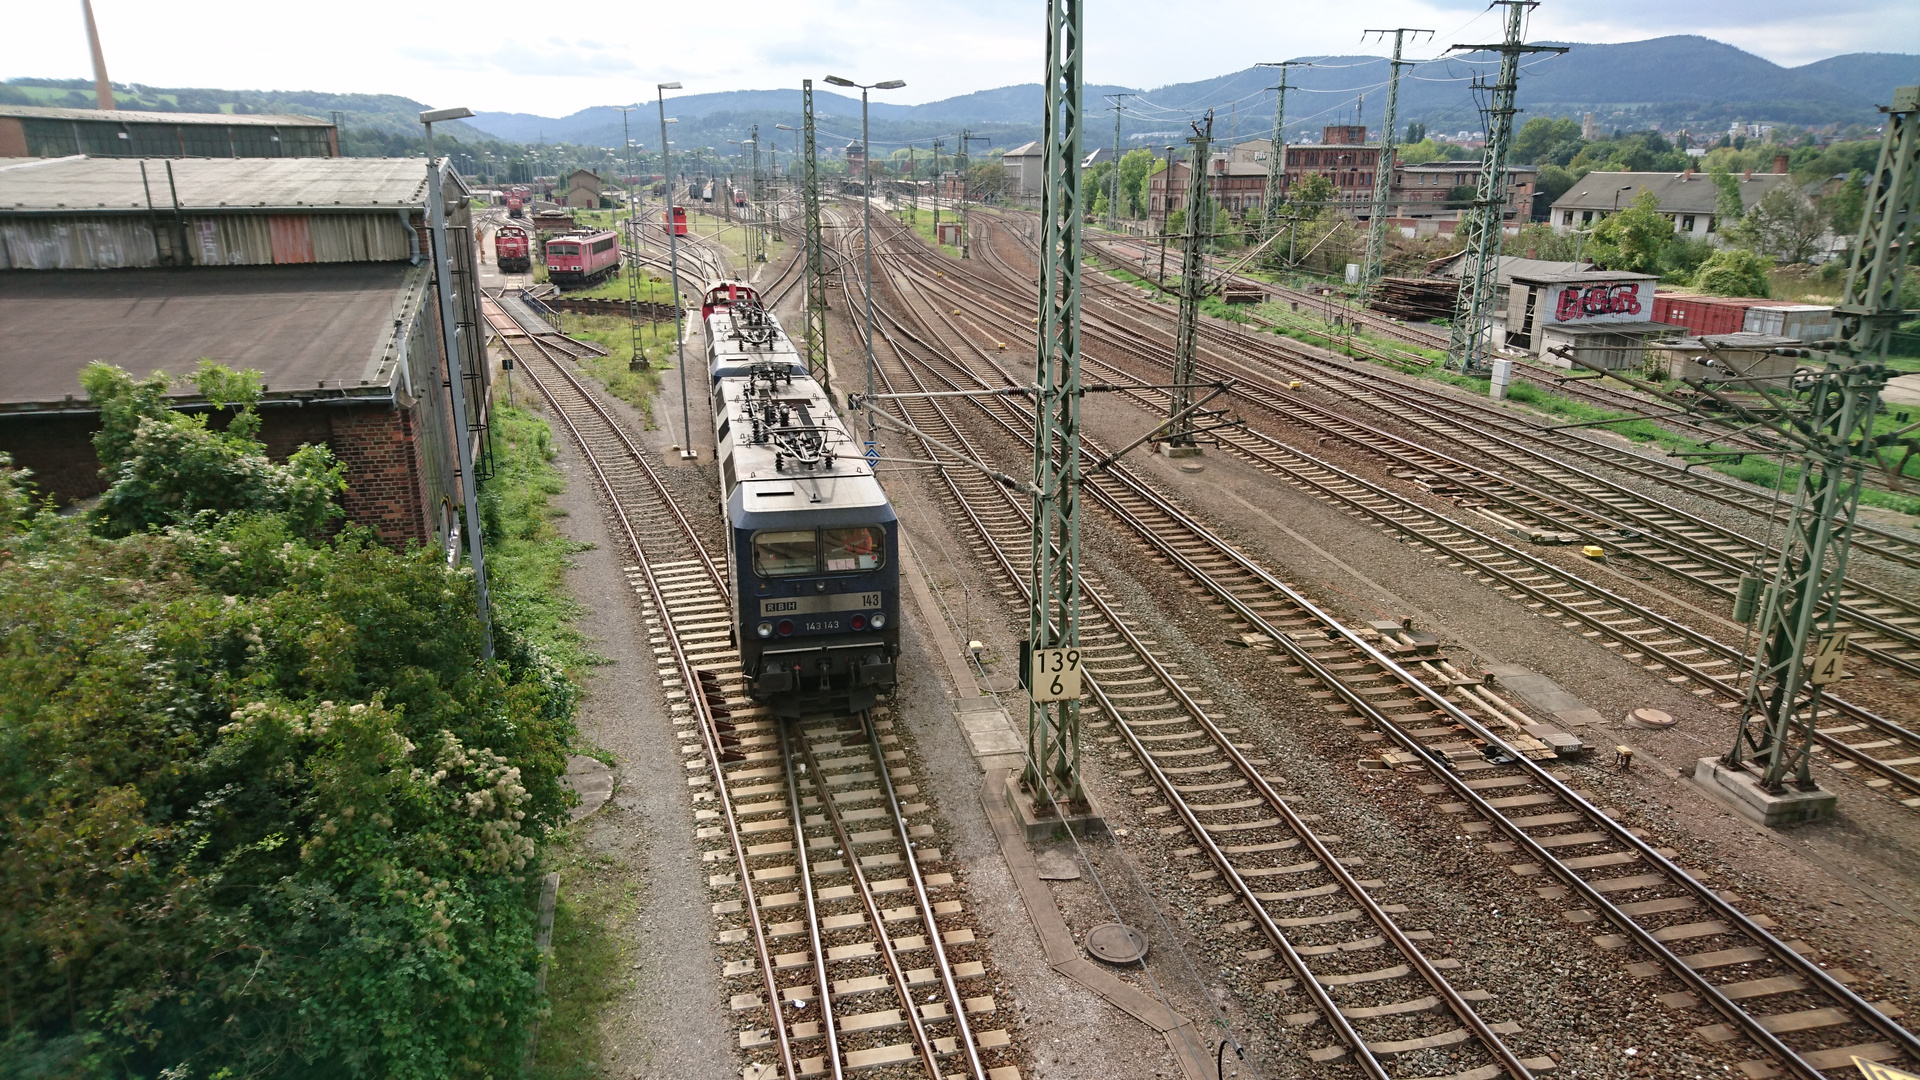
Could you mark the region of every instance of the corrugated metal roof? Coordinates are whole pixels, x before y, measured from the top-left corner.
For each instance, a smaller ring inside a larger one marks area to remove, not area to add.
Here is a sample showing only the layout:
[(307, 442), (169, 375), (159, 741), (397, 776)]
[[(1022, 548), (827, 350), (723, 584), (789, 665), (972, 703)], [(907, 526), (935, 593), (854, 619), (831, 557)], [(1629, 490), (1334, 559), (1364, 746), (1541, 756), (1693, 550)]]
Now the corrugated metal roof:
[[(19, 408), (87, 408), (78, 377), (88, 363), (102, 358), (122, 364), (140, 376), (158, 368), (176, 376), (191, 373), (204, 356), (238, 369), (261, 370), (269, 398), (312, 398), (389, 393), (396, 377), (398, 325), (423, 302), (427, 269), (402, 263), (316, 266), (96, 272), (18, 272), (0, 277), (0, 318), (9, 329), (0, 339), (0, 416)], [(175, 392), (191, 397), (190, 385)]]
[(427, 178), (425, 160), (406, 158), (196, 158), (167, 160), (76, 156), (50, 159), (0, 159), (0, 214), (101, 211), (147, 211), (148, 207), (171, 208), (172, 197), (167, 178), (170, 163), (181, 209), (197, 212), (269, 208), (350, 209), (424, 207)]
[(0, 117), (49, 120), (173, 124), (332, 128), (333, 122), (312, 117), (287, 114), (246, 114), (157, 112), (33, 106), (0, 105)]

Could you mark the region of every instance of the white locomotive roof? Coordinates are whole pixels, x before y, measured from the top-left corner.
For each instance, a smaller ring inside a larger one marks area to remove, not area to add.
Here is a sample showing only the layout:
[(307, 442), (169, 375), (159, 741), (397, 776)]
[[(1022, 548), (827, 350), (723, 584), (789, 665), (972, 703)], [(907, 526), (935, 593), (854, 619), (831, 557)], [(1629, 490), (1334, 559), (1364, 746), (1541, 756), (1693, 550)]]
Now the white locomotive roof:
[[(735, 486), (727, 493), (729, 509), (752, 514), (864, 509), (887, 506), (887, 498), (856, 443), (832, 410), (825, 393), (816, 382), (802, 372), (776, 385), (770, 398), (791, 410), (788, 426), (768, 429), (762, 441), (754, 441), (754, 424), (747, 405), (750, 377), (728, 377), (718, 380), (715, 390), (726, 409), (727, 433), (720, 452), (732, 467), (723, 472)], [(780, 435), (806, 426), (822, 435), (821, 453), (831, 455), (831, 463), (800, 464), (782, 449)]]

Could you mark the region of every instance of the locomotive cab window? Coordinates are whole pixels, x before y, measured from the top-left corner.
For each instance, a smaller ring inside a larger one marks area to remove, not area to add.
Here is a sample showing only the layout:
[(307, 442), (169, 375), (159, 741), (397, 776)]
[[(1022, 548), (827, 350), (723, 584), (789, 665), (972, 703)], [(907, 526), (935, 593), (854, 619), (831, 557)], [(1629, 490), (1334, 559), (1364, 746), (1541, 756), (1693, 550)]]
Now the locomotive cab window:
[(884, 561), (884, 538), (879, 528), (863, 527), (821, 530), (822, 557), (827, 573), (867, 571), (877, 569)]
[(781, 577), (807, 575), (818, 573), (817, 534), (812, 530), (799, 531), (772, 531), (757, 533), (753, 539), (754, 564), (756, 573), (762, 577)]

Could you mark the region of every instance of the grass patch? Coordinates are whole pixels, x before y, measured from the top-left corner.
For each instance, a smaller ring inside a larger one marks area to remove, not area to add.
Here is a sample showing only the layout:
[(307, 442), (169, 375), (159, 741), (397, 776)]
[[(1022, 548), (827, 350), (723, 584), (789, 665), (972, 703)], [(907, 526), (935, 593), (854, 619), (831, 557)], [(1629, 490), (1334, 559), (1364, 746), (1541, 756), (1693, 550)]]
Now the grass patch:
[[(562, 295), (575, 298), (607, 298), (625, 300), (628, 295), (628, 282), (624, 272), (612, 275), (589, 289), (566, 289)], [(639, 299), (643, 302), (670, 304), (673, 300), (673, 294), (663, 276), (656, 276), (653, 270), (642, 270), (639, 292)]]
[(584, 315), (564, 312), (558, 314), (560, 328), (569, 335), (598, 345), (609, 350), (609, 356), (584, 358), (578, 363), (613, 394), (641, 411), (649, 427), (653, 427), (653, 400), (659, 389), (661, 370), (672, 367), (678, 360), (672, 320), (644, 323), (641, 329), (641, 352), (648, 366), (640, 371), (631, 370), (632, 341), (630, 325), (626, 319), (615, 316)]
[(496, 403), (492, 415), (495, 472), (482, 491), (482, 517), (487, 535), (490, 591), (500, 619), (571, 673), (598, 661), (572, 623), (582, 610), (565, 588), (565, 573), (575, 553), (585, 548), (561, 534), (553, 521), (563, 513), (551, 507), (552, 498), (564, 491), (564, 481), (554, 463), (558, 455), (547, 420), (527, 410)]
[[(937, 240), (931, 210), (923, 210), (917, 216), (917, 221), (909, 219), (915, 216), (908, 211), (896, 211), (891, 213), (896, 220), (914, 229), (928, 245), (953, 258), (959, 258), (960, 250), (957, 246), (941, 244)], [(952, 214), (943, 214), (942, 224), (955, 220)]]
[(599, 1075), (605, 1056), (599, 1018), (629, 984), (631, 968), (616, 927), (633, 916), (639, 907), (639, 892), (627, 871), (614, 856), (590, 851), (583, 842), (581, 825), (561, 830), (549, 850), (545, 865), (561, 874), (546, 985), (550, 1011), (541, 1023), (537, 1048), (527, 1075), (535, 1080), (582, 1080)]

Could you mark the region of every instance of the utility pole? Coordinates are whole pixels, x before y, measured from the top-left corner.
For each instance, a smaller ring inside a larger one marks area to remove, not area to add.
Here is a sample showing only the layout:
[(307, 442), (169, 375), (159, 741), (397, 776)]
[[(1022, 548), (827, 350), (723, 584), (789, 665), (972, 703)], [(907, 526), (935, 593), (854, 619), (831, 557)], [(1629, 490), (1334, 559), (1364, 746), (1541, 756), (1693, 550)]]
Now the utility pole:
[(1393, 47), (1381, 150), (1376, 162), (1374, 190), (1370, 216), (1368, 240), (1360, 285), (1362, 300), (1370, 299), (1383, 272), (1382, 265), (1390, 210), (1391, 180), (1396, 167), (1397, 142), (1395, 128), (1397, 121), (1397, 88), (1402, 69), (1415, 64), (1401, 60), (1403, 40), (1407, 34), (1425, 34), (1431, 39), (1433, 31), (1399, 27), (1393, 30), (1366, 30), (1362, 36), (1393, 34)]
[(803, 177), (802, 194), (804, 218), (806, 324), (805, 343), (808, 372), (821, 386), (829, 401), (833, 400), (828, 364), (826, 315), (828, 286), (823, 248), (816, 147), (812, 80), (803, 80)]
[(693, 460), (697, 455), (693, 448), (690, 421), (690, 406), (686, 378), (685, 340), (677, 258), (677, 237), (680, 229), (674, 213), (673, 179), (667, 128), (669, 120), (664, 113), (664, 90), (669, 89), (682, 90), (682, 85), (676, 81), (656, 85), (661, 132), (663, 171), (667, 187), (665, 218), (669, 240), (670, 264), (669, 282), (674, 314), (680, 392), (683, 406), (683, 442), (680, 453), (681, 460)]
[(1268, 158), (1268, 169), (1262, 207), (1262, 242), (1269, 241), (1275, 232), (1278, 209), (1282, 201), (1285, 171), (1285, 154), (1284, 121), (1286, 93), (1289, 87), (1287, 80), (1291, 67), (1314, 65), (1300, 61), (1291, 61), (1262, 63), (1255, 66), (1280, 68), (1279, 84), (1273, 88), (1277, 94), (1272, 143)]
[(1122, 120), (1124, 112), (1124, 98), (1137, 95), (1129, 93), (1119, 93), (1107, 96), (1113, 101), (1113, 110), (1115, 114), (1114, 145), (1114, 155), (1112, 163), (1112, 181), (1107, 220), (1107, 228), (1109, 232), (1117, 231), (1119, 215), (1120, 189), (1120, 177), (1119, 166), (1121, 157), (1122, 135)]
[(1083, 0), (1048, 0), (1046, 109), (1043, 121), (1043, 190), (1036, 376), (1039, 394), (1035, 404), (1028, 658), (1029, 715), (1026, 770), (1021, 783), (1037, 808), (1051, 807), (1063, 817), (1086, 806), (1080, 771), (1081, 727), (1077, 688), (1071, 697), (1050, 697), (1035, 669), (1048, 670), (1044, 658), (1071, 656), (1077, 677), (1079, 633), (1080, 355), (1083, 211), (1080, 175), (1083, 118)]
[(916, 165), (915, 160), (915, 145), (910, 142), (907, 146), (909, 156), (908, 160), (907, 177), (909, 185), (910, 207), (910, 225), (917, 230), (917, 214), (918, 210)]
[(1507, 8), (1505, 36), (1500, 44), (1452, 45), (1452, 51), (1488, 51), (1501, 53), (1498, 81), (1490, 88), (1476, 79), (1476, 88), (1491, 89), (1485, 146), (1475, 202), (1462, 218), (1466, 233), (1461, 282), (1450, 332), (1447, 366), (1458, 366), (1463, 372), (1486, 369), (1491, 337), (1490, 319), (1497, 282), (1497, 260), (1503, 240), (1503, 223), (1507, 184), (1505, 160), (1512, 134), (1520, 56), (1533, 53), (1566, 53), (1566, 48), (1522, 44), (1524, 15), (1538, 4), (1538, 0), (1492, 0)]
[(1197, 347), (1197, 319), (1204, 290), (1202, 204), (1207, 201), (1205, 170), (1209, 160), (1213, 112), (1209, 110), (1202, 125), (1194, 124), (1195, 135), (1188, 140), (1192, 148), (1186, 198), (1187, 229), (1183, 240), (1180, 298), (1167, 430), (1163, 446), (1168, 457), (1195, 457), (1201, 452), (1194, 435), (1192, 416)]
[[(82, 0), (84, 16), (94, 72), (97, 110), (115, 111), (117, 106), (105, 64), (103, 50), (90, 0)], [(431, 160), (431, 146), (427, 153)], [(336, 123), (336, 132), (340, 129)]]
[(1161, 226), (1159, 232), (1160, 241), (1158, 279), (1160, 287), (1164, 290), (1166, 260), (1167, 230), (1171, 212), (1172, 157), (1175, 147), (1169, 144), (1165, 149)]
[(642, 271), (637, 256), (640, 240), (638, 221), (638, 210), (632, 179), (634, 173), (633, 144), (631, 137), (629, 114), (640, 107), (618, 107), (623, 115), (623, 135), (627, 173), (626, 183), (623, 184), (629, 213), (626, 231), (635, 256), (627, 259), (624, 269), (628, 288), (628, 310), (630, 334), (630, 371), (644, 370), (649, 366), (642, 341), (642, 330), (640, 284)]
[(766, 239), (759, 210), (762, 197), (760, 178), (758, 125), (753, 123), (750, 127), (749, 143), (752, 154), (749, 181), (749, 205), (747, 218), (745, 256), (749, 262), (767, 262)]
[(959, 168), (962, 188), (959, 212), (961, 226), (960, 243), (960, 259), (970, 259), (969, 248), (970, 238), (968, 224), (967, 208), (970, 191), (970, 143), (974, 141), (991, 142), (991, 138), (984, 136), (973, 136), (964, 128), (960, 138)]
[(934, 185), (932, 198), (933, 206), (933, 221), (935, 244), (939, 245), (940, 203), (940, 185), (941, 181), (940, 160), (943, 143), (943, 139), (934, 138), (933, 145), (932, 177)]
[(1800, 394), (1759, 385), (1774, 406), (1769, 417), (1744, 409), (1729, 421), (1760, 422), (1800, 450), (1799, 478), (1772, 576), (1758, 607), (1757, 639), (1763, 643), (1753, 658), (1742, 719), (1733, 747), (1723, 758), (1702, 760), (1696, 777), (1710, 769), (1714, 780), (1750, 805), (1760, 803), (1767, 825), (1807, 820), (1830, 813), (1836, 798), (1818, 788), (1811, 776), (1813, 737), (1824, 687), (1841, 677), (1846, 635), (1835, 631), (1864, 470), (1880, 466), (1879, 449), (1913, 441), (1914, 424), (1878, 436), (1873, 430), (1881, 391), (1890, 376), (1886, 361), (1890, 339), (1903, 316), (1899, 296), (1912, 239), (1910, 222), (1920, 213), (1920, 85), (1896, 88), (1841, 302), (1834, 308), (1840, 330), (1824, 369)]

